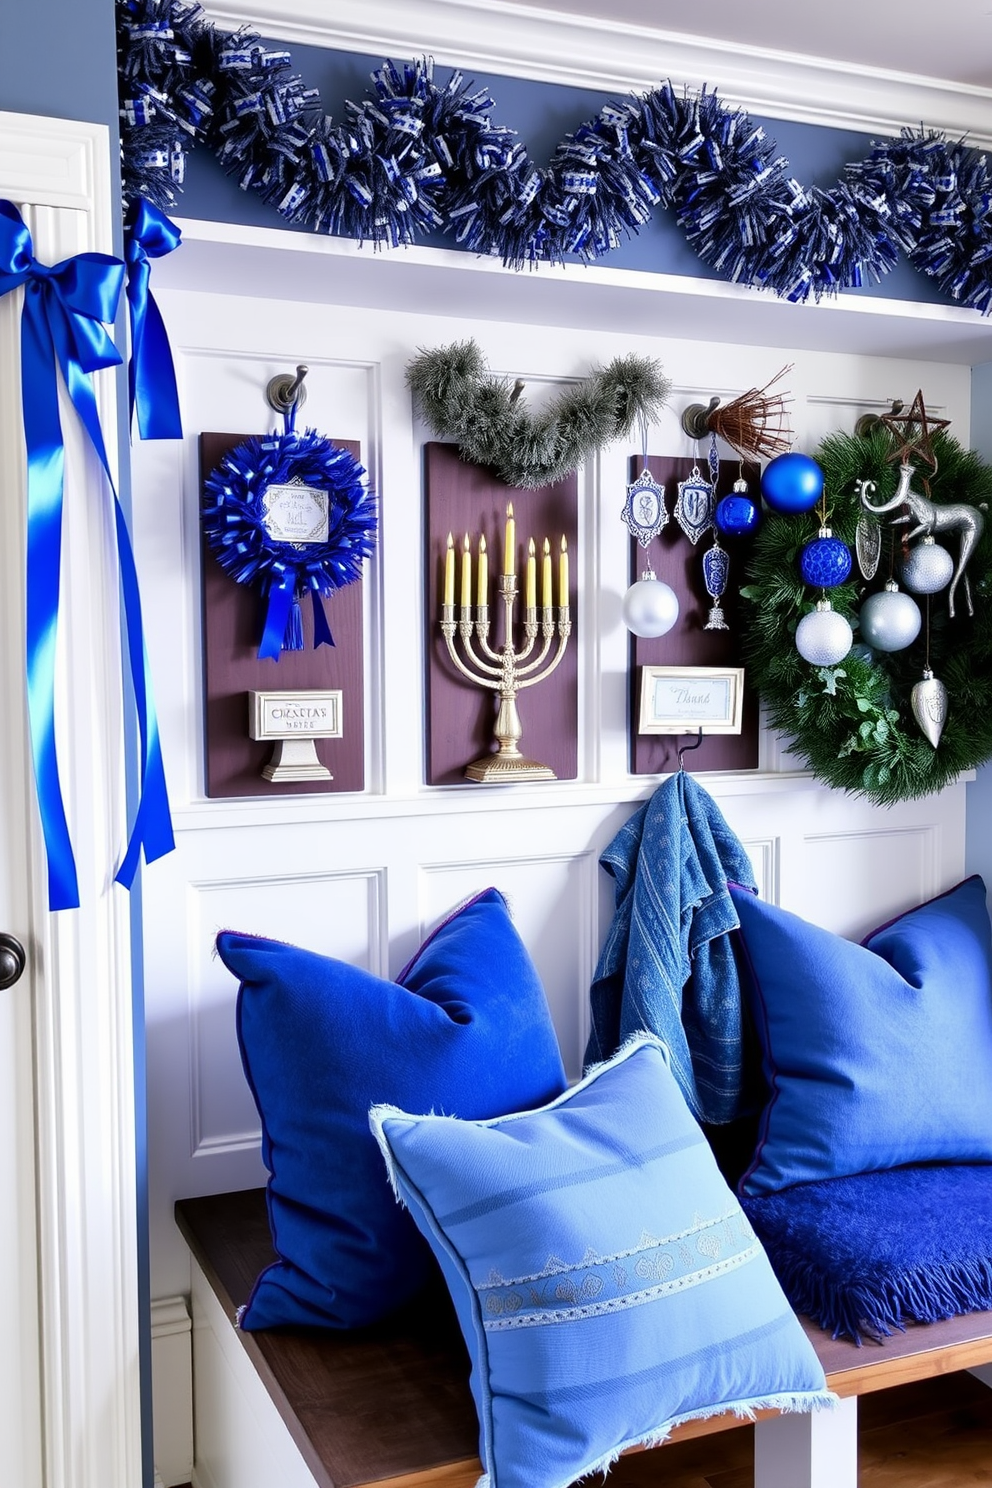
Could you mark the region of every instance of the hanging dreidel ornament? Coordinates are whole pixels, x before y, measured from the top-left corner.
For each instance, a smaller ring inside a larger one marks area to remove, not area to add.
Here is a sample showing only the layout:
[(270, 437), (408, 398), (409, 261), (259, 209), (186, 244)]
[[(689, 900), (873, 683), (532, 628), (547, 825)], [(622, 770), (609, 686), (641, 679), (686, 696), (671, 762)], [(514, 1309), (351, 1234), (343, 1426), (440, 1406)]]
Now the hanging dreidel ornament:
[(634, 481), (627, 487), (625, 504), (621, 514), (624, 525), (645, 552), (645, 566), (640, 576), (626, 591), (623, 597), (621, 611), (625, 626), (637, 637), (648, 639), (662, 636), (672, 629), (679, 617), (679, 602), (674, 590), (662, 581), (658, 580), (646, 557), (646, 550), (668, 521), (669, 514), (664, 500), (665, 487), (654, 479), (648, 468), (647, 441), (647, 421), (642, 419), (642, 469)]

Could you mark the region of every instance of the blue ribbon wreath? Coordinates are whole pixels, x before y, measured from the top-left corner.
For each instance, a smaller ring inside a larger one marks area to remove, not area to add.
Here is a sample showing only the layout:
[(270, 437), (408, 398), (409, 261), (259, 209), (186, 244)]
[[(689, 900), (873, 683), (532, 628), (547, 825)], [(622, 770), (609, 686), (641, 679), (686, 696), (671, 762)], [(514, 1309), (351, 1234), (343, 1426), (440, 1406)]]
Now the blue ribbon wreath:
[[(313, 604), (314, 646), (334, 643), (323, 607), (323, 598), (361, 577), (362, 561), (374, 551), (376, 528), (375, 500), (366, 483), (366, 471), (352, 455), (312, 429), (296, 433), (291, 415), (282, 434), (248, 438), (227, 454), (205, 480), (202, 511), (203, 528), (208, 544), (224, 571), (240, 583), (257, 586), (263, 594), (266, 609), (258, 658), (278, 659), (282, 650), (300, 650), (303, 645), (300, 601), (309, 593)], [(267, 521), (265, 498), (271, 486), (301, 484), (329, 494), (327, 540), (299, 543), (272, 538)]]
[(78, 880), (63, 800), (55, 738), (55, 664), (61, 569), (64, 451), (58, 399), (58, 367), (74, 407), (102, 465), (112, 492), (128, 653), (141, 746), (139, 805), (125, 857), (115, 878), (128, 888), (132, 883), (142, 848), (149, 863), (174, 847), (156, 716), (143, 637), (137, 576), (127, 527), (110, 473), (91, 377), (92, 372), (120, 364), (121, 358), (104, 326), (114, 320), (124, 274), (123, 262), (103, 254), (87, 252), (49, 267), (35, 259), (30, 234), (15, 204), (0, 199), (0, 296), (24, 286), (21, 326), (21, 387), (27, 458), (27, 686), (31, 747), (48, 867), (50, 909), (74, 908), (79, 904)]

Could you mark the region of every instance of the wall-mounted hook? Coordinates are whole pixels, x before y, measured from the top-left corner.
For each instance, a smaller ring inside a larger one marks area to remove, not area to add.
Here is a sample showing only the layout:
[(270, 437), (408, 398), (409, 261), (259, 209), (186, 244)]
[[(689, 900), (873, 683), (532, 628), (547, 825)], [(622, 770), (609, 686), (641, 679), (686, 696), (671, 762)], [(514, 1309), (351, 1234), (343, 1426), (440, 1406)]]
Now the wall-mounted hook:
[(694, 743), (680, 746), (677, 751), (678, 759), (678, 767), (681, 772), (685, 772), (684, 756), (687, 752), (691, 752), (701, 747), (704, 739), (703, 727), (699, 727), (697, 737)]
[(307, 365), (299, 364), (294, 378), (291, 374), (279, 374), (270, 379), (266, 388), (266, 398), (271, 408), (278, 413), (287, 414), (294, 408), (300, 408), (306, 400), (306, 390), (304, 382), (309, 370)]
[(693, 440), (702, 440), (709, 431), (708, 420), (710, 416), (720, 404), (720, 398), (715, 396), (710, 398), (708, 406), (698, 403), (687, 406), (681, 415), (681, 425), (685, 433)]
[(873, 413), (866, 413), (859, 417), (855, 424), (854, 429), (855, 436), (859, 438), (866, 438), (877, 428), (884, 416), (891, 417), (899, 415), (905, 407), (904, 400), (894, 398), (891, 402), (891, 407), (887, 415), (881, 415)]

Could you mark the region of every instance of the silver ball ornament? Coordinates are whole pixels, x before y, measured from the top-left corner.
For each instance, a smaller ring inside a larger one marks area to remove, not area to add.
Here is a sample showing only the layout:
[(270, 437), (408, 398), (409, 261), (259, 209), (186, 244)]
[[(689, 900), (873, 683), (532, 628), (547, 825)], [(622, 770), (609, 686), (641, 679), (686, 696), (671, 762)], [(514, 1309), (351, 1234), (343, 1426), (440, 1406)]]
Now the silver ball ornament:
[(811, 665), (823, 667), (836, 665), (847, 655), (852, 645), (853, 637), (851, 626), (843, 616), (833, 610), (829, 601), (823, 600), (817, 603), (816, 609), (803, 617), (797, 626), (795, 642), (799, 654)]
[(625, 625), (636, 637), (648, 639), (663, 636), (673, 628), (679, 618), (679, 601), (675, 592), (669, 585), (657, 579), (649, 568), (642, 574), (641, 578), (628, 588), (622, 599), (622, 617)]
[(912, 548), (902, 566), (902, 577), (906, 587), (915, 593), (924, 594), (934, 594), (945, 588), (950, 581), (954, 571), (954, 561), (950, 553), (936, 542), (932, 536), (927, 536), (917, 545)]
[(894, 581), (888, 580), (884, 590), (871, 596), (862, 604), (859, 617), (861, 637), (876, 651), (892, 652), (904, 649), (913, 643), (920, 631), (923, 620), (919, 608), (910, 595), (901, 593)]

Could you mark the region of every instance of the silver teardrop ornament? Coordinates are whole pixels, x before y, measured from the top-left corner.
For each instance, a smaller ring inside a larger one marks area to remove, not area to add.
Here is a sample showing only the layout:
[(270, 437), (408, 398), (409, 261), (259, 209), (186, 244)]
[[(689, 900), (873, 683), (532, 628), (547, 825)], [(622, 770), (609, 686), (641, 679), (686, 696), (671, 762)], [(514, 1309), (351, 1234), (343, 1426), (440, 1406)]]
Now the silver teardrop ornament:
[(932, 747), (937, 748), (948, 713), (948, 694), (945, 686), (928, 667), (924, 672), (923, 679), (912, 688), (911, 705), (914, 717), (921, 731)]
[(873, 518), (861, 515), (857, 525), (855, 543), (858, 565), (863, 578), (868, 581), (874, 578), (879, 565), (881, 550), (881, 527)]

